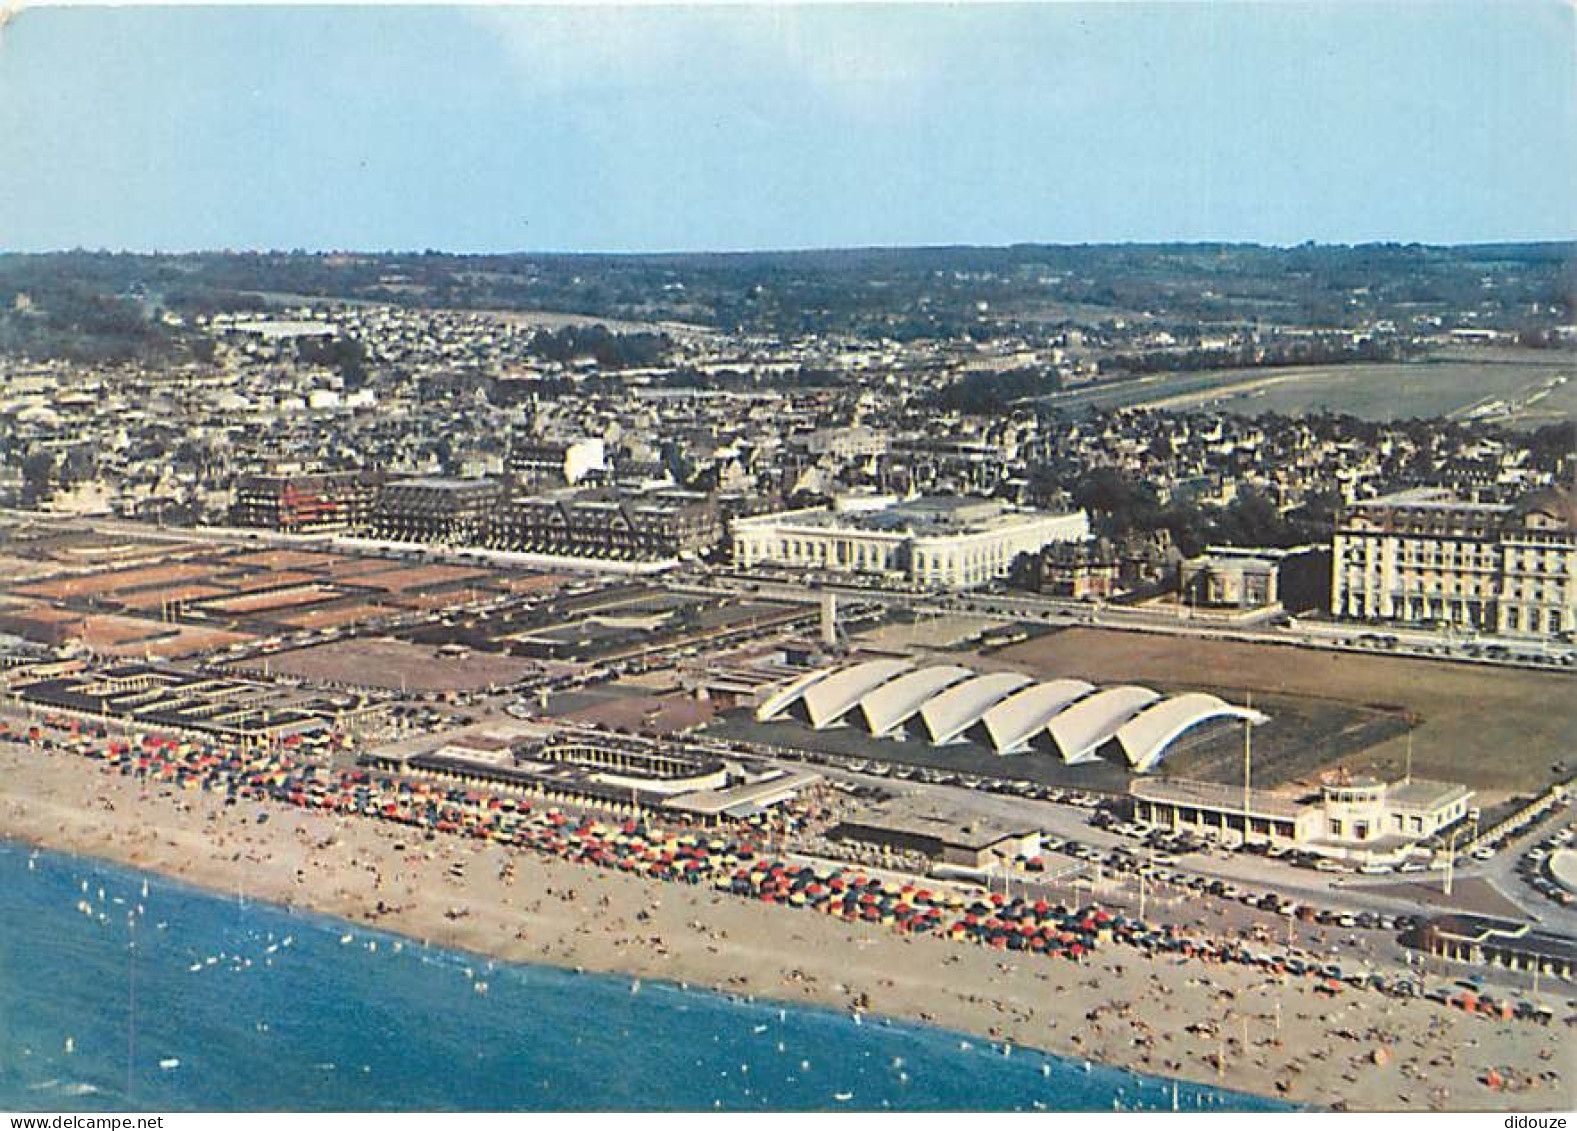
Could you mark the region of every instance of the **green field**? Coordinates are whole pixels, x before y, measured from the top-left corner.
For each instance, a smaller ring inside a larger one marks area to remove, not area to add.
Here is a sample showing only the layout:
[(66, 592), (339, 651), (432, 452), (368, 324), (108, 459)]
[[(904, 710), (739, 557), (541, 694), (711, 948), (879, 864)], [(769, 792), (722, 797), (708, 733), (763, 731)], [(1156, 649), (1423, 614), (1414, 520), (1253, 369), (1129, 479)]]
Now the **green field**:
[(1181, 411), (1212, 409), (1254, 415), (1269, 413), (1300, 415), (1331, 411), (1373, 420), (1450, 417), (1464, 420), (1481, 410), (1483, 419), (1516, 427), (1532, 427), (1577, 418), (1577, 360), (1570, 355), (1530, 351), (1523, 353), (1485, 351), (1482, 357), (1460, 351), (1414, 362), (1241, 370), (1160, 375), (1074, 391), (1043, 400), (1045, 404), (1066, 409), (1146, 406)]
[[(1254, 743), (1265, 759), (1264, 785), (1338, 764), (1394, 781), (1410, 766), (1418, 777), (1464, 783), (1496, 803), (1510, 793), (1529, 795), (1567, 777), (1577, 743), (1577, 716), (1570, 707), (1577, 684), (1570, 674), (1299, 648), (1278, 644), (1238, 642), (1073, 627), (993, 651), (992, 659), (1040, 678), (1082, 678), (1098, 684), (1134, 683), (1166, 690), (1207, 689), (1237, 703), (1251, 699), (1274, 717)], [(1228, 782), (1236, 764), (1220, 746), (1184, 751), (1172, 770)], [(1400, 716), (1416, 720), (1410, 756), (1405, 726), (1386, 726)]]

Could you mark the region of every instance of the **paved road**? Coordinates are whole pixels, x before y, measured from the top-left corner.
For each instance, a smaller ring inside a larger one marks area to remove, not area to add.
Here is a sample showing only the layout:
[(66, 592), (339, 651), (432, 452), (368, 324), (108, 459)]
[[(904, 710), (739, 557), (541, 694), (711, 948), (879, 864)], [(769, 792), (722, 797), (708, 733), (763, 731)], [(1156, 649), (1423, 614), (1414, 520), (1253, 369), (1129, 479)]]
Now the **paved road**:
[[(753, 594), (797, 601), (817, 600), (824, 593), (935, 613), (958, 612), (1061, 625), (1088, 625), (1132, 631), (1404, 656), (1448, 662), (1463, 662), (1577, 672), (1577, 647), (1511, 640), (1504, 642), (1511, 653), (1567, 658), (1565, 666), (1467, 654), (1462, 639), (1417, 629), (1312, 623), (1294, 626), (1240, 620), (1232, 623), (1211, 622), (1185, 608), (1175, 612), (1116, 605), (1101, 605), (1037, 595), (982, 592), (926, 593), (879, 584), (855, 584), (834, 579), (808, 577), (778, 580), (769, 575), (660, 562), (653, 569), (667, 569), (662, 584), (678, 590), (735, 595)], [(197, 539), (230, 544), (332, 548), (338, 540), (326, 535), (291, 535), (251, 529), (160, 527), (114, 519), (92, 519), (92, 528), (109, 533), (171, 539)], [(416, 545), (399, 547), (437, 561), (487, 561), (531, 569), (530, 556), (468, 548)], [(540, 567), (594, 575), (631, 574), (633, 564), (573, 559), (542, 560)], [(1397, 642), (1390, 648), (1347, 644), (1351, 640), (1384, 635)], [(59, 517), (9, 509), (0, 513), (41, 521), (60, 521)]]
[(1478, 863), (1465, 870), (1466, 874), (1482, 877), (1544, 927), (1577, 937), (1577, 907), (1562, 907), (1532, 887), (1517, 871), (1517, 864), (1527, 852), (1563, 828), (1577, 827), (1577, 810), (1569, 804), (1550, 820), (1536, 823), (1534, 827), (1522, 833), (1503, 846), (1489, 862)]
[[(1185, 609), (1176, 612), (1129, 606), (1090, 603), (1040, 595), (982, 592), (932, 593), (825, 579), (784, 580), (724, 570), (682, 572), (673, 579), (673, 588), (728, 595), (753, 595), (789, 600), (816, 600), (825, 593), (938, 615), (960, 613), (1071, 627), (1080, 625), (1187, 637), (1273, 644), (1431, 660), (1577, 672), (1577, 650), (1570, 646), (1506, 640), (1510, 652), (1572, 657), (1574, 667), (1467, 654), (1468, 641), (1434, 632), (1390, 626), (1344, 625), (1313, 622), (1292, 625), (1270, 623), (1270, 615), (1231, 622), (1208, 618)], [(1395, 640), (1395, 646), (1383, 648), (1375, 643), (1381, 635)], [(1347, 643), (1368, 638), (1369, 644)]]

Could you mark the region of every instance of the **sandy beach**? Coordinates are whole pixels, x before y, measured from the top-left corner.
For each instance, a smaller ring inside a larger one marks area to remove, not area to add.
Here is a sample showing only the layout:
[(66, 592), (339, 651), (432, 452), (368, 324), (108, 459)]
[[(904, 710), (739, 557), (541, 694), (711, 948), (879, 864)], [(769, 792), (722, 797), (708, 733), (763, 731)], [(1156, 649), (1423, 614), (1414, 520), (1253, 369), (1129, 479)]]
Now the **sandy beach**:
[[(1577, 1071), (1561, 1008), (1552, 1027), (1472, 1016), (1426, 1001), (1393, 999), (1350, 989), (1328, 999), (1305, 980), (1283, 982), (1259, 969), (1170, 957), (1153, 959), (1122, 945), (1103, 946), (1077, 963), (911, 935), (724, 895), (707, 888), (657, 882), (453, 837), (424, 840), (411, 828), (251, 802), (227, 808), (217, 795), (137, 782), (70, 755), (46, 755), (0, 742), (0, 836), (158, 871), (210, 889), (311, 909), (438, 944), (505, 959), (664, 979), (728, 993), (809, 1003), (942, 1025), (1002, 1043), (1315, 1105), (1372, 1110), (1566, 1110), (1574, 1105)], [(1492, 1068), (1512, 1083), (1502, 1091), (1482, 1083)]]

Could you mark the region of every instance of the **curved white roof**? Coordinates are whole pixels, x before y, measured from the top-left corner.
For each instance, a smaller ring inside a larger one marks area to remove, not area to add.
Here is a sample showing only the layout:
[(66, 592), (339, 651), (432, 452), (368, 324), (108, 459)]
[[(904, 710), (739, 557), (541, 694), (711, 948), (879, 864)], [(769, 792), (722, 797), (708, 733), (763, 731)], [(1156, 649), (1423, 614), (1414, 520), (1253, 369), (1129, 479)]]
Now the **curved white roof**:
[(836, 669), (824, 668), (811, 671), (794, 680), (774, 693), (759, 706), (756, 712), (756, 721), (766, 721), (781, 714), (802, 697), (807, 688), (833, 674)]
[(1017, 671), (980, 674), (958, 665), (932, 665), (916, 669), (908, 659), (882, 658), (808, 672), (772, 694), (755, 713), (758, 721), (773, 719), (798, 706), (814, 729), (835, 725), (857, 707), (872, 736), (888, 735), (918, 714), (932, 745), (952, 742), (978, 723), (997, 754), (1020, 752), (1043, 730), (1054, 743), (1066, 762), (1094, 760), (1102, 746), (1115, 739), (1133, 771), (1143, 773), (1153, 769), (1183, 732), (1213, 719), (1237, 718), (1256, 725), (1267, 721), (1265, 714), (1195, 691), (1165, 698), (1149, 688), (1131, 685), (1097, 689), (1091, 684), (1074, 678), (1037, 683)]
[(1157, 692), (1144, 687), (1125, 685), (1101, 690), (1062, 711), (1051, 718), (1045, 726), (1066, 762), (1086, 761), (1093, 757), (1100, 746), (1115, 736), (1118, 731), (1132, 716), (1161, 698)]
[(836, 722), (870, 692), (881, 685), (910, 670), (912, 666), (907, 660), (881, 659), (862, 662), (840, 669), (827, 677), (808, 686), (801, 697), (811, 724), (816, 729), (822, 729)]
[(1141, 710), (1122, 725), (1115, 735), (1133, 769), (1139, 772), (1149, 771), (1161, 758), (1169, 745), (1184, 732), (1209, 720), (1223, 718), (1239, 718), (1256, 725), (1266, 721), (1266, 716), (1249, 708), (1233, 705), (1213, 695), (1202, 693), (1187, 693), (1170, 698)]
[(1069, 704), (1094, 690), (1093, 684), (1078, 680), (1056, 680), (1032, 686), (1004, 699), (984, 713), (982, 721), (996, 753), (1005, 754), (1019, 749), (1055, 715)]
[(917, 712), (936, 695), (951, 686), (974, 675), (970, 669), (953, 665), (937, 665), (913, 671), (881, 684), (862, 698), (859, 705), (870, 733), (874, 736), (888, 734)]
[(932, 743), (939, 745), (952, 741), (978, 722), (987, 711), (1000, 701), (1035, 682), (1028, 676), (1013, 671), (974, 676), (950, 687), (921, 708), (920, 715)]

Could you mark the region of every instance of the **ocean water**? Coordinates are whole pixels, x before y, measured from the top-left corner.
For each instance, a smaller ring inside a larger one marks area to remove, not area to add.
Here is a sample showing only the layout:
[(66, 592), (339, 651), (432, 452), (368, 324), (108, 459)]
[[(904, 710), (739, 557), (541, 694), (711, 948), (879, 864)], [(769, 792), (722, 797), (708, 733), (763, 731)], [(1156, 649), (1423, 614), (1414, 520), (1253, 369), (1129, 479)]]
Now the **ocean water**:
[[(965, 1034), (814, 1009), (740, 1000), (669, 984), (581, 974), (546, 966), (495, 964), (319, 916), (210, 894), (139, 871), (0, 842), (0, 1110), (33, 1110), (1052, 1110), (1171, 1109), (1172, 1083), (1018, 1049), (1010, 1052)], [(1282, 1110), (1281, 1105), (1244, 1095), (1180, 1084), (1176, 1102), (1182, 1110)]]

